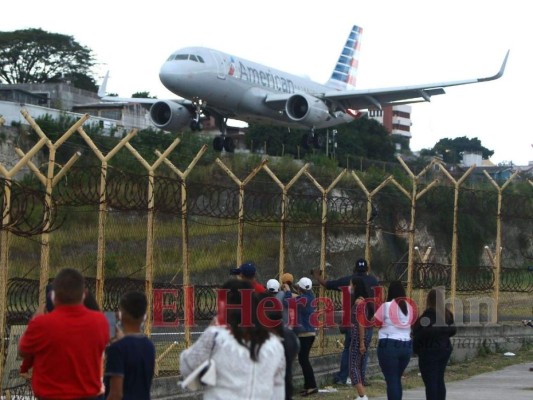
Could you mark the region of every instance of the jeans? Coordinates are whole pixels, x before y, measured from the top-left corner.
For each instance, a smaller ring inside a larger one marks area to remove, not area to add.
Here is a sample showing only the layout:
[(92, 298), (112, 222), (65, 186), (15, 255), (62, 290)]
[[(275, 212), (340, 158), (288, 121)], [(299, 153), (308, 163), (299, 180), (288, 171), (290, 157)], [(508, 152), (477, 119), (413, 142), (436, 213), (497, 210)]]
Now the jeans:
[(315, 340), (315, 336), (303, 336), (299, 337), (300, 343), (300, 350), (298, 354), (298, 360), (301, 367), (304, 379), (304, 389), (313, 389), (317, 387), (316, 383), (313, 369), (309, 359), (309, 355), (313, 344)]
[(344, 347), (341, 356), (340, 366), (340, 370), (335, 374), (334, 381), (340, 383), (345, 383), (349, 374), (349, 360), (351, 341), (351, 329), (347, 328), (347, 332), (345, 332), (344, 337)]
[[(348, 377), (350, 372), (349, 363), (350, 356), (351, 336), (351, 329), (347, 329), (349, 330), (345, 333), (344, 346), (341, 356), (340, 369), (334, 376), (334, 383), (346, 383)], [(369, 354), (368, 348), (364, 355), (363, 366), (363, 370), (366, 371), (368, 362)], [(370, 344), (372, 339), (373, 333), (373, 329), (366, 329), (365, 335), (368, 339)]]
[(387, 388), (387, 400), (402, 400), (402, 387), (401, 378), (405, 369), (409, 363), (412, 353), (412, 341), (403, 341), (391, 339), (380, 339), (378, 342), (378, 347), (377, 352), (379, 364), (385, 379)]
[(424, 351), (419, 354), (419, 368), (425, 386), (426, 398), (434, 400), (445, 400), (446, 396), (446, 390), (444, 378), (445, 369), (452, 352), (451, 348), (446, 350)]

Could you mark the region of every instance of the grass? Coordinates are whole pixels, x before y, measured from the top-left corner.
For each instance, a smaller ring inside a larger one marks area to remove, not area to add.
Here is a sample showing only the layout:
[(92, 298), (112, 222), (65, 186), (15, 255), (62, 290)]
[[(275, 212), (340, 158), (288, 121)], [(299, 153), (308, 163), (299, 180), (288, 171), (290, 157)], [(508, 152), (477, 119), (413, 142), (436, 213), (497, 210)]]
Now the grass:
[[(533, 359), (533, 345), (515, 352), (516, 356), (512, 357), (506, 357), (501, 353), (492, 353), (479, 356), (470, 360), (459, 363), (452, 363), (446, 368), (445, 378), (446, 382), (462, 380), (484, 373), (500, 370), (511, 365), (529, 362)], [(333, 388), (338, 391), (331, 393), (320, 393), (320, 398), (326, 398), (330, 400), (344, 400), (356, 398), (356, 392), (351, 386), (343, 385), (333, 385), (322, 389)], [(382, 376), (378, 375), (370, 378), (371, 385), (367, 389), (367, 397), (372, 398), (386, 396), (386, 387)], [(425, 386), (424, 385), (421, 378), (418, 374), (420, 371), (416, 368), (411, 371), (406, 373), (402, 382), (404, 390)], [(299, 399), (299, 396), (294, 397)]]

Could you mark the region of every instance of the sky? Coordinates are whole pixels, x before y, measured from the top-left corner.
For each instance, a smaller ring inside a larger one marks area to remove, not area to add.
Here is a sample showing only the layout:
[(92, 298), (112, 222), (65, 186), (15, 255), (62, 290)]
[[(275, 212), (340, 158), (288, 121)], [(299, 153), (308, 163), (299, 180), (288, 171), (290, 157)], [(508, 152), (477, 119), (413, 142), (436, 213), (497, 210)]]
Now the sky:
[(71, 36), (80, 44), (92, 50), (97, 63), (93, 69), (98, 82), (108, 69), (111, 73), (106, 91), (125, 97), (144, 90), (159, 98), (177, 98), (159, 82), (159, 69), (168, 56), (177, 49), (192, 46), (210, 47), (323, 83), (329, 78), (352, 25), (363, 27), (357, 84), (360, 89), (391, 87), (485, 77), (497, 74), (508, 48), (510, 54), (504, 76), (495, 81), (446, 89), (446, 94), (433, 97), (431, 103), (412, 104), (411, 151), (433, 147), (440, 139), (461, 137), (478, 138), (483, 146), (494, 151), (493, 163), (512, 162), (516, 165), (526, 165), (533, 160), (533, 125), (527, 96), (533, 91), (533, 61), (531, 43), (533, 39), (528, 2), (521, 0), (446, 0), (347, 0), (333, 2), (300, 0), (234, 0), (228, 3), (219, 0), (185, 1), (156, 0), (152, 2), (95, 0), (83, 2), (28, 0), (21, 3), (11, 0), (2, 5), (1, 31), (35, 28)]

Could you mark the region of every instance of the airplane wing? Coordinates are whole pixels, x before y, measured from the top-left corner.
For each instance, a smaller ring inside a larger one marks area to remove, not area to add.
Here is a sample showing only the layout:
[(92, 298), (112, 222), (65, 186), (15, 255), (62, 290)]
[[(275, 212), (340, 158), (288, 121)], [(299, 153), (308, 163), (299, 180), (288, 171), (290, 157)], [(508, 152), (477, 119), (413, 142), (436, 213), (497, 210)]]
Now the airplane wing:
[(490, 77), (426, 84), (388, 88), (361, 90), (346, 90), (326, 92), (320, 95), (315, 96), (321, 99), (336, 104), (343, 109), (350, 109), (363, 110), (371, 108), (381, 109), (382, 106), (391, 105), (408, 104), (427, 101), (428, 103), (433, 95), (445, 94), (444, 88), (495, 80), (503, 76), (509, 53), (508, 51), (498, 73)]

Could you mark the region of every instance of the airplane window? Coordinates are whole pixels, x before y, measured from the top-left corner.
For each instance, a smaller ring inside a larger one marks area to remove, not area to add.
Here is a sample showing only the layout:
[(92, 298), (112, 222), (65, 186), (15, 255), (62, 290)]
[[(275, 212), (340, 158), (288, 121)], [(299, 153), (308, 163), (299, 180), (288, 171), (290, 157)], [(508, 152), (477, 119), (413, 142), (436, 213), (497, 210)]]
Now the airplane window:
[(198, 56), (198, 60), (202, 63), (205, 63), (204, 59), (200, 56), (198, 54), (197, 58)]
[(174, 58), (174, 60), (188, 60), (189, 56), (188, 54), (176, 54)]
[(191, 60), (197, 62), (198, 62), (197, 56), (195, 55), (191, 55), (193, 54), (189, 55), (189, 60)]

